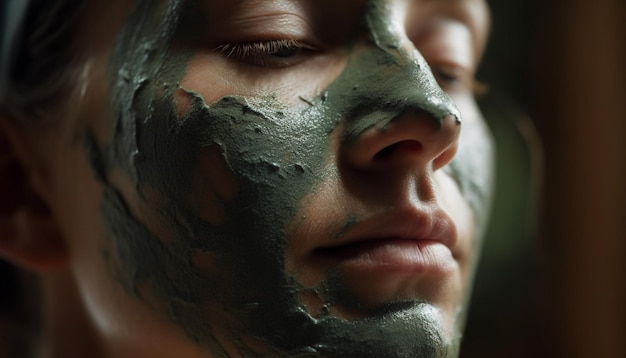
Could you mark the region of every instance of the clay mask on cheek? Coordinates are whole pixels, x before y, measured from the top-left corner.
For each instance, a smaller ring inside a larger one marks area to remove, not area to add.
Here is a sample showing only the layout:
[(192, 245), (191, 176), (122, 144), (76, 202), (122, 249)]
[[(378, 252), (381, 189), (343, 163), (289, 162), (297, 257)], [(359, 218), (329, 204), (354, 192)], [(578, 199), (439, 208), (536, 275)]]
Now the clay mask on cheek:
[[(383, 126), (408, 111), (427, 111), (436, 125), (447, 116), (461, 117), (449, 98), (437, 86), (424, 59), (417, 53), (407, 53), (399, 47), (399, 40), (389, 29), (389, 14), (382, 1), (369, 1), (365, 7), (363, 31), (370, 38), (367, 46), (353, 52), (343, 73), (304, 109), (290, 109), (270, 94), (265, 98), (226, 97), (208, 105), (200, 95), (179, 86), (193, 53), (177, 48), (190, 29), (181, 24), (202, 24), (202, 5), (195, 1), (171, 1), (159, 6), (150, 0), (139, 0), (122, 31), (110, 64), (112, 106), (116, 116), (112, 138), (101, 150), (90, 136), (87, 140), (93, 166), (104, 186), (103, 219), (106, 229), (105, 258), (113, 274), (131, 294), (150, 304), (187, 332), (191, 339), (212, 351), (227, 357), (233, 346), (244, 356), (265, 356), (384, 357), (392, 353), (399, 357), (441, 357), (455, 354), (442, 334), (437, 309), (419, 300), (389, 303), (367, 318), (350, 322), (330, 314), (313, 317), (301, 302), (301, 294), (306, 290), (286, 268), (287, 228), (296, 215), (304, 197), (325, 180), (331, 148), (331, 135), (340, 123), (346, 124), (342, 140), (348, 143), (373, 126)], [(215, 195), (222, 216), (217, 220), (209, 219), (188, 200), (202, 185), (197, 173), (225, 169), (237, 182), (232, 196)], [(122, 172), (134, 186), (137, 205), (154, 208), (148, 218), (133, 216), (128, 200), (109, 179), (112, 172)], [(314, 291), (329, 304), (346, 301), (341, 277), (330, 277)], [(154, 222), (166, 223), (155, 233)], [(219, 161), (207, 160), (218, 152)]]

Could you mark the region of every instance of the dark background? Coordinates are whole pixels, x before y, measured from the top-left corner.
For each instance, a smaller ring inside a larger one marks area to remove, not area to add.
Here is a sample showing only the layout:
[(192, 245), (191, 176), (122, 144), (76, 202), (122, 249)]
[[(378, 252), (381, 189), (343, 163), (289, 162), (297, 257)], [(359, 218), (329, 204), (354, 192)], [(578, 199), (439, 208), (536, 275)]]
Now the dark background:
[(626, 134), (626, 2), (619, 0), (597, 0), (593, 2), (578, 0), (511, 0), (501, 1), (491, 0), (493, 23), (491, 40), (478, 78), (488, 84), (491, 91), (480, 102), (495, 135), (498, 151), (498, 181), (493, 217), (480, 264), (461, 357), (582, 357), (626, 357), (626, 266), (626, 171), (624, 138)]
[(538, 292), (538, 287), (541, 268), (537, 250), (537, 239), (542, 177), (544, 164), (543, 151), (532, 115), (534, 105), (531, 87), (532, 64), (538, 33), (538, 15), (532, 1), (516, 0), (498, 1), (489, 1), (492, 13), (492, 32), (482, 65), (477, 76), (479, 80), (488, 86), (488, 93), (479, 101), (493, 132), (497, 148), (497, 171), (496, 194), (490, 227), (483, 250), (476, 281), (461, 353), (461, 358), (476, 357), (552, 357), (555, 353), (541, 355), (536, 352), (550, 349), (545, 332), (535, 329), (542, 318), (538, 311), (542, 293)]

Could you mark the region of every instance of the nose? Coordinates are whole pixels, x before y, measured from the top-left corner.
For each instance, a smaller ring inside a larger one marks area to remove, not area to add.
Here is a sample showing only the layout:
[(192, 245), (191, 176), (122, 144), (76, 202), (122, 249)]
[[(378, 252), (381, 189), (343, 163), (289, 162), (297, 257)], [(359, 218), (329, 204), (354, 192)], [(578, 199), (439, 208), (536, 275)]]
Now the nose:
[(450, 162), (456, 153), (461, 125), (461, 115), (449, 96), (439, 87), (426, 61), (416, 49), (384, 51), (377, 47), (371, 47), (358, 55), (346, 72), (346, 86), (353, 83), (352, 87), (340, 89), (344, 96), (342, 102), (346, 104), (340, 154), (349, 165), (359, 169), (389, 169), (395, 166), (413, 166), (417, 169), (437, 170)]
[(450, 162), (456, 153), (461, 125), (459, 120), (455, 115), (449, 114), (438, 120), (433, 120), (432, 114), (418, 109), (412, 109), (400, 114), (388, 121), (382, 121), (367, 129), (351, 139), (347, 139), (342, 143), (341, 154), (346, 163), (356, 169), (369, 170), (388, 170), (401, 167), (408, 167), (417, 170), (428, 170), (435, 171)]
[(437, 170), (451, 161), (457, 150), (461, 121), (461, 115), (449, 96), (440, 88), (424, 58), (411, 41), (390, 23), (393, 13), (382, 2), (371, 1), (365, 13), (365, 25), (366, 39), (360, 41), (352, 50), (347, 67), (334, 85), (329, 88), (330, 99), (327, 107), (337, 110), (338, 116), (342, 118), (340, 156), (349, 165), (358, 169), (387, 169), (410, 166), (417, 170)]

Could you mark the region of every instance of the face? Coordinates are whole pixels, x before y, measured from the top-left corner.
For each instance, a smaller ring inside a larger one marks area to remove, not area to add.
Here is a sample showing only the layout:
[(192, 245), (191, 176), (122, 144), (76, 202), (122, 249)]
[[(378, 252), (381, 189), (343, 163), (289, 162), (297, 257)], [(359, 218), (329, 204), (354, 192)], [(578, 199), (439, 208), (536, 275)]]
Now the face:
[[(129, 7), (121, 2), (100, 13), (83, 39), (89, 51), (81, 71), (77, 107), (68, 162), (72, 175), (59, 174), (59, 186), (78, 194), (57, 203), (73, 255), (75, 273), (90, 314), (109, 339), (141, 342), (141, 336), (183, 336), (184, 343), (214, 356), (383, 357), (443, 357), (456, 355), (473, 268), (487, 211), (490, 182), (490, 139), (473, 97), (472, 78), (485, 41), (488, 16), (482, 0), (416, 2), (405, 0), (332, 1), (139, 1)], [(120, 19), (119, 31), (111, 31), (112, 19)]]

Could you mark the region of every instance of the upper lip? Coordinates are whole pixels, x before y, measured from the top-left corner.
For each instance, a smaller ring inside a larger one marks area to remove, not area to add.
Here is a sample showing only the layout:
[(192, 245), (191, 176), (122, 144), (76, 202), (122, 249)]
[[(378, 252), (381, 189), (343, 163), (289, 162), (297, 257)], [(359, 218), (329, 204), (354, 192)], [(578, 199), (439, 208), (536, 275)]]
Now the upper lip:
[(456, 229), (452, 220), (442, 209), (435, 205), (420, 208), (411, 205), (400, 208), (396, 208), (358, 221), (349, 227), (331, 242), (318, 248), (317, 251), (330, 251), (357, 244), (379, 241), (394, 240), (436, 241), (445, 245), (454, 253), (457, 242)]

